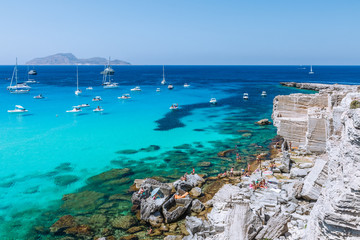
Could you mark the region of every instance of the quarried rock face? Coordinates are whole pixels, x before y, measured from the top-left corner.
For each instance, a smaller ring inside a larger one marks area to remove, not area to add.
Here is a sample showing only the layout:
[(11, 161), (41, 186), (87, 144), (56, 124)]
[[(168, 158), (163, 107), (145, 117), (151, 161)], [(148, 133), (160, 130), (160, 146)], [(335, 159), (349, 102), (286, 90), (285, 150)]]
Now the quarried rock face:
[(310, 215), (309, 230), (307, 233), (307, 239), (360, 239), (360, 109), (349, 110), (350, 102), (355, 99), (360, 99), (360, 93), (353, 93), (347, 95), (336, 109), (337, 117), (341, 112), (341, 120), (342, 126), (341, 131), (335, 131), (333, 136), (329, 139), (327, 144), (329, 158), (328, 163), (328, 173), (327, 178), (318, 200), (315, 205)]

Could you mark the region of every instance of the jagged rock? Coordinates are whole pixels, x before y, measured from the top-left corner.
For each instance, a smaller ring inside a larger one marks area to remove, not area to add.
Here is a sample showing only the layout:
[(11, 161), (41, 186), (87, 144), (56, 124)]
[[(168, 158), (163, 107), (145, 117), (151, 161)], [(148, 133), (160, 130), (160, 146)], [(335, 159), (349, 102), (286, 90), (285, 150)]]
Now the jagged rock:
[(148, 221), (151, 214), (152, 214), (160, 210), (162, 206), (166, 201), (169, 198), (167, 197), (154, 199), (151, 197), (149, 197), (149, 198), (141, 200), (140, 209), (140, 216), (142, 220)]
[(50, 227), (50, 232), (56, 234), (58, 234), (69, 228), (78, 226), (78, 225), (75, 220), (73, 216), (69, 215), (64, 215), (66, 216), (63, 216)]
[(304, 199), (311, 200), (317, 200), (319, 196), (322, 189), (323, 184), (324, 185), (327, 178), (327, 168), (326, 161), (322, 159), (317, 159), (314, 166), (310, 172), (306, 177), (304, 180), (304, 184), (302, 190), (301, 195)]
[(132, 234), (140, 231), (143, 229), (141, 227), (135, 226), (136, 227), (132, 227), (127, 230), (127, 234), (128, 233)]
[(291, 219), (291, 215), (282, 213), (279, 209), (269, 220), (267, 223), (260, 232), (256, 235), (255, 239), (274, 239), (279, 237), (285, 233), (287, 232), (288, 228), (287, 229), (287, 224)]
[(166, 201), (162, 207), (162, 212), (164, 216), (165, 220), (166, 223), (170, 223), (175, 221), (178, 219), (187, 211), (191, 204), (192, 200), (191, 198), (187, 196), (187, 197), (179, 199), (175, 199), (174, 195), (167, 202)]
[(290, 163), (291, 159), (290, 158), (290, 153), (289, 155), (288, 151), (283, 151), (283, 154), (280, 160), (281, 161), (281, 165), (278, 167), (281, 172), (285, 173), (289, 173), (290, 171)]
[(164, 220), (164, 219), (160, 212), (158, 211), (154, 213), (150, 215), (150, 216), (148, 220), (151, 226), (156, 227), (156, 228), (160, 227)]
[(150, 196), (152, 191), (157, 188), (160, 188), (159, 194), (163, 196), (161, 197), (167, 198), (171, 193), (172, 189), (169, 185), (169, 184), (159, 182), (159, 181), (152, 179), (147, 179), (143, 181), (140, 182), (142, 182), (139, 188), (143, 189), (143, 193), (135, 192), (133, 194), (131, 200), (134, 205), (141, 205), (142, 201), (142, 200), (146, 199)]
[(199, 213), (205, 209), (205, 207), (201, 202), (200, 200), (196, 199), (192, 201), (191, 211), (198, 213)]
[(259, 122), (255, 122), (256, 124), (261, 125), (268, 125), (273, 124), (268, 120), (270, 119), (263, 119), (261, 120), (257, 121)]
[(300, 166), (299, 167), (300, 169), (311, 168), (314, 166), (313, 163), (302, 163), (298, 165)]
[(308, 169), (302, 169), (296, 168), (292, 168), (290, 172), (290, 178), (298, 178), (305, 177), (308, 173)]
[(91, 184), (96, 184), (104, 182), (115, 179), (118, 179), (132, 174), (132, 173), (131, 169), (127, 168), (123, 168), (125, 169), (112, 169), (108, 171), (104, 172), (89, 178), (88, 179), (87, 181)]
[(181, 180), (174, 182), (174, 186), (176, 190), (180, 189), (187, 192), (191, 190), (194, 187), (201, 187), (201, 186), (205, 181), (204, 179), (197, 174), (191, 175), (193, 174), (190, 174), (186, 176), (186, 180), (185, 181)]
[(195, 188), (192, 188), (190, 192), (191, 196), (195, 197), (199, 197), (202, 193), (202, 192), (201, 188), (197, 187), (193, 187)]

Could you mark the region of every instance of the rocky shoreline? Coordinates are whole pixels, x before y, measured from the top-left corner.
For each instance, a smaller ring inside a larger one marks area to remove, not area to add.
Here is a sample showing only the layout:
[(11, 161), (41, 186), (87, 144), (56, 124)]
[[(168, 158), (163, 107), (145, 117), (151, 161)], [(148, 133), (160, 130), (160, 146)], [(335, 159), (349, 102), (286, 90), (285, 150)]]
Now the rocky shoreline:
[[(239, 171), (229, 170), (215, 177), (208, 177), (197, 173), (186, 174), (174, 182), (165, 182), (160, 179), (136, 179), (130, 189), (133, 215), (122, 215), (110, 221), (111, 228), (103, 228), (112, 205), (124, 200), (122, 195), (100, 196), (95, 193), (88, 192), (83, 196), (88, 200), (85, 205), (79, 194), (63, 196), (64, 206), (69, 200), (72, 207), (81, 204), (78, 208), (86, 209), (87, 204), (91, 206), (105, 197), (108, 200), (101, 205), (103, 210), (87, 219), (70, 215), (61, 216), (49, 229), (39, 229), (65, 240), (78, 239), (96, 239), (100, 240), (127, 239), (163, 239), (168, 240), (183, 239), (187, 240), (244, 239), (355, 239), (360, 237), (360, 177), (359, 173), (360, 163), (360, 94), (357, 86), (332, 85), (301, 83), (281, 83), (286, 86), (318, 91), (314, 94), (294, 94), (275, 97), (272, 117), (279, 136), (271, 146), (271, 155), (260, 155), (257, 161), (247, 170)], [(95, 184), (124, 179), (131, 169), (117, 169), (89, 178)], [(218, 153), (218, 157), (224, 158), (235, 150), (231, 149)], [(123, 234), (119, 237), (113, 229), (120, 229)], [(80, 219), (88, 224), (79, 223)], [(96, 226), (100, 229), (94, 233)]]

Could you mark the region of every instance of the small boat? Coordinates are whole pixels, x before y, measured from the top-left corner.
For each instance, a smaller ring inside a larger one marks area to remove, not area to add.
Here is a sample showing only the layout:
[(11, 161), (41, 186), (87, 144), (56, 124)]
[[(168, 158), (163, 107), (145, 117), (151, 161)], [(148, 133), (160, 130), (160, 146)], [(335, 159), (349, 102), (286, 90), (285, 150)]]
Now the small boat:
[(25, 83), (30, 84), (35, 83), (37, 82), (33, 79), (27, 79), (29, 80), (25, 81)]
[(108, 64), (100, 74), (105, 75), (114, 75), (115, 72), (110, 65), (110, 58), (109, 56)]
[(186, 83), (184, 84), (184, 88), (186, 88), (190, 87), (190, 85)]
[(28, 71), (28, 75), (37, 75), (37, 74), (36, 70), (32, 69), (33, 70)]
[(244, 93), (243, 95), (243, 99), (247, 100), (249, 98), (248, 93)]
[(310, 70), (309, 74), (314, 74), (314, 73), (312, 69), (312, 65), (310, 66)]
[(97, 96), (93, 98), (92, 101), (102, 101), (102, 98), (99, 96)]
[(77, 96), (81, 94), (82, 92), (79, 88), (78, 73), (78, 64), (77, 67), (77, 90), (75, 91), (75, 95), (77, 95)]
[(157, 87), (156, 92), (160, 92), (161, 91), (159, 87), (158, 89)]
[(131, 91), (141, 91), (141, 88), (139, 86), (135, 86), (137, 87), (131, 89)]
[(174, 103), (174, 105), (173, 103), (169, 109), (172, 110), (177, 110), (179, 107), (177, 103)]
[(118, 88), (118, 86), (119, 88), (118, 83), (112, 82), (107, 82), (103, 84), (103, 88), (108, 89), (114, 88)]
[(74, 106), (72, 110), (68, 110), (65, 112), (72, 113), (81, 112), (82, 111), (81, 108)]
[(101, 112), (105, 109), (103, 109), (99, 106), (92, 111), (97, 112)]
[(38, 95), (33, 97), (35, 99), (43, 99), (45, 97), (41, 94)]
[(169, 84), (168, 87), (169, 90), (171, 90), (175, 87), (173, 85)]
[(164, 72), (164, 64), (163, 66), (163, 80), (161, 82), (162, 85), (165, 85), (166, 83)]
[(20, 105), (15, 105), (15, 109), (13, 110), (9, 110), (6, 112), (13, 113), (20, 113), (27, 112), (29, 111)]
[(213, 105), (217, 104), (217, 102), (216, 98), (211, 98), (209, 102), (212, 104), (215, 104)]
[(86, 90), (92, 90), (94, 89), (90, 86), (91, 87), (87, 87)]
[(88, 104), (79, 104), (81, 105), (73, 106), (75, 108), (79, 108), (90, 107), (90, 105)]
[(266, 91), (262, 91), (261, 96), (266, 97), (264, 96), (268, 96), (267, 95)]
[(117, 98), (120, 99), (130, 99), (130, 97), (131, 99), (130, 94), (124, 94), (120, 97)]

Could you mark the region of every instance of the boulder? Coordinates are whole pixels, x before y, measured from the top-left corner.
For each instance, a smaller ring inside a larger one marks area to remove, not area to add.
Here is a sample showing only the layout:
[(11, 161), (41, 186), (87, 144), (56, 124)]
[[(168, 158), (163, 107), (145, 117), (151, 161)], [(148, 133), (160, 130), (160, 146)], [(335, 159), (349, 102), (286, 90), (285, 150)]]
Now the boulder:
[(292, 168), (290, 172), (290, 178), (297, 178), (301, 177), (301, 178), (305, 177), (308, 173), (308, 170), (306, 169)]
[(164, 220), (164, 219), (160, 212), (158, 211), (154, 213), (149, 216), (149, 220), (148, 220), (151, 226), (157, 228), (159, 228), (163, 222)]
[(196, 217), (192, 216), (188, 216), (187, 215), (185, 224), (187, 231), (191, 234), (189, 235), (193, 235), (201, 231), (202, 230), (203, 222), (202, 220)]
[(196, 199), (192, 201), (191, 211), (196, 212), (194, 213), (199, 213), (203, 211), (205, 208), (205, 207), (200, 200)]
[(130, 228), (127, 230), (127, 234), (128, 233), (132, 234), (138, 232), (142, 230), (142, 228), (138, 226), (135, 226)]
[(179, 180), (173, 183), (176, 190), (181, 189), (184, 191), (188, 192), (189, 191), (194, 187), (201, 187), (201, 186), (205, 181), (204, 179), (197, 174), (191, 175), (193, 174), (188, 174), (190, 175), (186, 175), (186, 180)]
[(311, 168), (313, 167), (313, 163), (302, 163), (298, 165), (300, 166), (299, 167), (300, 169)]
[(149, 198), (141, 200), (140, 209), (140, 218), (143, 220), (148, 221), (151, 214), (155, 213), (155, 212), (160, 210), (162, 206), (166, 201), (169, 197), (160, 198), (154, 199), (151, 197), (149, 197)]
[(69, 228), (67, 228), (64, 232), (67, 234), (72, 235), (78, 238), (87, 237), (92, 236), (93, 233), (91, 228), (87, 225), (78, 225), (80, 226), (76, 226)]
[(191, 204), (192, 200), (189, 196), (185, 197), (186, 198), (177, 199), (173, 196), (167, 202), (166, 201), (162, 207), (162, 210), (165, 220), (166, 223), (170, 223), (175, 221), (178, 219), (187, 211)]
[(327, 179), (328, 169), (327, 165), (325, 160), (321, 159), (317, 159), (314, 166), (310, 172), (306, 177), (304, 180), (304, 184), (302, 190), (301, 195), (304, 199), (316, 201), (318, 198), (322, 189), (322, 187)]
[(201, 188), (197, 187), (193, 187), (195, 188), (192, 188), (190, 192), (191, 196), (195, 197), (199, 197), (202, 193), (202, 192)]
[(270, 119), (263, 119), (261, 120), (257, 121), (259, 122), (255, 122), (256, 124), (261, 125), (268, 125), (273, 124), (268, 120)]

